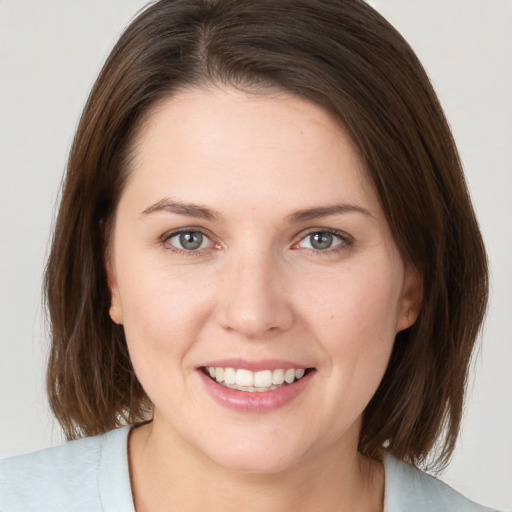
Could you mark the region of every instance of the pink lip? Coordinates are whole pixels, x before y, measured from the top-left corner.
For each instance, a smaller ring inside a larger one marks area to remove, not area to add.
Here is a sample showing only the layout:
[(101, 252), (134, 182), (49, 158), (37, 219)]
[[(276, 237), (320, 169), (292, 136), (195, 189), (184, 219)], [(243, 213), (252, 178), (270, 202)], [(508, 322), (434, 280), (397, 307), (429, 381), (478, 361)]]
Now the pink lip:
[[(316, 372), (312, 371), (299, 380), (291, 384), (285, 385), (272, 391), (260, 392), (249, 392), (234, 390), (221, 385), (210, 378), (198, 369), (198, 373), (210, 395), (220, 404), (236, 411), (243, 412), (265, 412), (275, 410), (286, 405), (303, 392), (310, 382), (313, 376)], [(234, 365), (227, 365), (224, 367), (238, 367)], [(248, 368), (242, 365), (238, 368)], [(283, 366), (276, 366), (276, 368), (283, 368)], [(269, 366), (264, 367), (269, 369)]]
[(229, 358), (231, 359), (226, 359), (211, 361), (203, 365), (206, 367), (219, 367), (226, 368), (245, 369), (255, 371), (281, 369), (294, 369), (309, 368), (301, 364), (283, 360), (275, 359), (269, 359), (256, 361), (252, 361), (240, 358)]

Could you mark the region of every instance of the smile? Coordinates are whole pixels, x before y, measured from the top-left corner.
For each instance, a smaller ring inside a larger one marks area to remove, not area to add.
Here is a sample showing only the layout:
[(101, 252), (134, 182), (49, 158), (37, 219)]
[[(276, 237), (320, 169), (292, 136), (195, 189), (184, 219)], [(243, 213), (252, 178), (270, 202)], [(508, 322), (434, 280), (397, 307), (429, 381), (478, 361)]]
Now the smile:
[(261, 392), (272, 391), (302, 379), (308, 370), (303, 368), (293, 369), (276, 369), (272, 370), (268, 369), (254, 372), (250, 370), (241, 368), (237, 369), (230, 367), (204, 367), (204, 372), (213, 380), (219, 384), (230, 389), (248, 392)]
[(222, 362), (218, 362), (198, 368), (198, 373), (209, 395), (221, 405), (236, 411), (246, 413), (259, 413), (277, 410), (298, 398), (310, 385), (317, 372), (315, 368), (294, 367), (286, 362), (281, 364), (277, 361), (255, 362), (231, 361), (226, 360)]

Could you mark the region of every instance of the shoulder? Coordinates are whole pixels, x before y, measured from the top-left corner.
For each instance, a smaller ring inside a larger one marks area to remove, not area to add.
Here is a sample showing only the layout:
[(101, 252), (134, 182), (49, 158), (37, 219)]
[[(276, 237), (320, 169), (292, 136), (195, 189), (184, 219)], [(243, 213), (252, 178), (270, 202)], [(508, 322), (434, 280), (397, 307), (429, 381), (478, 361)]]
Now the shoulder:
[(113, 498), (111, 486), (117, 483), (116, 490), (119, 494), (115, 499), (131, 499), (127, 458), (127, 440), (129, 426), (98, 436), (80, 439), (33, 453), (0, 460), (0, 511), (5, 512), (19, 511), (28, 512), (37, 510), (38, 512), (67, 510), (92, 512), (96, 510), (110, 510), (104, 504)]
[(469, 500), (441, 481), (387, 454), (384, 461), (386, 482), (385, 487), (385, 503), (384, 512), (408, 512), (412, 510), (416, 512), (497, 512), (492, 509), (479, 505)]

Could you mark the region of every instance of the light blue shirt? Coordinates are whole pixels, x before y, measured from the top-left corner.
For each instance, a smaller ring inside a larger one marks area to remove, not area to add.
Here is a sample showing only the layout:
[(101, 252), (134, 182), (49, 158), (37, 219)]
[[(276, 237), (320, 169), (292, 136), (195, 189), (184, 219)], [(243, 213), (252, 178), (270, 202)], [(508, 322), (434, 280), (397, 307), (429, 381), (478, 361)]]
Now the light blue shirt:
[[(130, 427), (124, 427), (99, 436), (80, 439), (30, 454), (8, 458), (0, 461), (0, 512), (134, 512), (128, 465), (127, 442)], [(473, 503), (440, 481), (387, 454), (384, 462), (385, 472), (385, 497), (384, 512), (488, 512), (492, 510)]]

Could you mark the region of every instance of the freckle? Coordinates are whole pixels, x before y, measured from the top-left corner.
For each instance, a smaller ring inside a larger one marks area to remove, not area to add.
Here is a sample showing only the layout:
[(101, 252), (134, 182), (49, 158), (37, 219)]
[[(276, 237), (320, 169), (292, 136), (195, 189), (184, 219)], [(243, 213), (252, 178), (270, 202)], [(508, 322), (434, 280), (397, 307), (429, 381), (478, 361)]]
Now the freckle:
[(331, 315), (330, 319), (333, 320), (334, 319), (334, 315)]

